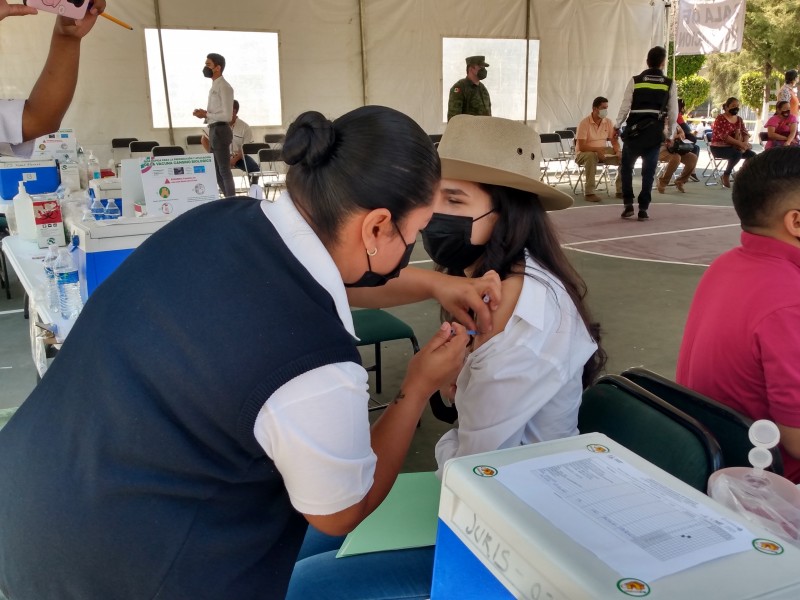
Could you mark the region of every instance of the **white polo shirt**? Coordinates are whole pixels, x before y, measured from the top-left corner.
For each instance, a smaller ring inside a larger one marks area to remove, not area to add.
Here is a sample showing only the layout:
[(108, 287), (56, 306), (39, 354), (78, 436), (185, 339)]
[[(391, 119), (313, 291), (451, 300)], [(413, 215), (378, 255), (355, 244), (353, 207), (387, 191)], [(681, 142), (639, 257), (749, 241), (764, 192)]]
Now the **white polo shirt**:
[(33, 152), (35, 139), (23, 143), (22, 128), (22, 116), (25, 104), (25, 100), (0, 100), (0, 156), (16, 156), (22, 158), (29, 158)]
[[(370, 425), (368, 417), (368, 375), (362, 366), (349, 362), (326, 365), (310, 371), (291, 380), (275, 391), (259, 412), (254, 427), (254, 435), (266, 453), (275, 463), (282, 476), (292, 504), (301, 513), (323, 515), (336, 513), (355, 504), (365, 497), (372, 485), (377, 459), (371, 448)], [(302, 263), (316, 281), (331, 294), (339, 317), (347, 331), (355, 337), (355, 332), (345, 289), (338, 268), (322, 243), (295, 207), (286, 191), (275, 203), (262, 201), (262, 209), (294, 256)]]

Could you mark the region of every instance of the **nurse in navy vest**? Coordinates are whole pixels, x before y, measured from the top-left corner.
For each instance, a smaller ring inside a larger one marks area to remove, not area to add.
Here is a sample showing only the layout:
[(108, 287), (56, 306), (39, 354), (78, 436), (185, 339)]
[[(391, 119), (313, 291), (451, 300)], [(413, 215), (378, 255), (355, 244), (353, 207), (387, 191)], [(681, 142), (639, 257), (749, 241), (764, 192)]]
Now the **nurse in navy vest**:
[[(367, 412), (367, 379), (356, 346), (345, 286), (379, 286), (407, 264), (417, 233), (427, 225), (440, 175), (440, 162), (428, 135), (408, 117), (389, 108), (361, 107), (332, 122), (316, 112), (303, 113), (288, 130), (284, 147), (288, 191), (274, 203), (245, 199), (209, 203), (188, 212), (149, 238), (92, 295), (49, 371), (0, 434), (0, 590), (11, 600), (282, 599), (308, 522), (332, 536), (349, 532), (383, 500), (396, 478), (428, 396), (459, 373), (468, 340), (464, 327), (447, 322), (412, 361), (397, 397), (371, 429)], [(465, 303), (488, 312), (477, 290)]]

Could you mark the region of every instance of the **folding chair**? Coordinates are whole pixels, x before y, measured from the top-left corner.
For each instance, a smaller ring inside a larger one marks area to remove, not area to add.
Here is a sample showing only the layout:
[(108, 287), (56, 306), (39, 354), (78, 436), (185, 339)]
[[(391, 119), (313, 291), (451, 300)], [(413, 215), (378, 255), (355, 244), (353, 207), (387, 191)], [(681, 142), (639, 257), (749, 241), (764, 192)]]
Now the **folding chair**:
[(578, 418), (578, 427), (582, 434), (594, 431), (605, 434), (635, 453), (696, 489), (705, 493), (709, 476), (724, 465), (719, 444), (709, 430), (695, 419), (627, 379), (613, 374), (602, 377), (584, 392)]
[[(418, 353), (419, 345), (413, 330), (408, 324), (391, 314), (381, 309), (359, 309), (351, 311), (356, 335), (359, 339), (356, 345), (361, 346), (374, 345), (375, 364), (365, 370), (375, 372), (375, 387), (376, 393), (380, 394), (382, 389), (381, 358), (381, 343), (389, 341), (407, 339), (411, 342), (413, 353)], [(379, 403), (371, 398), (369, 411), (385, 409), (388, 403)]]
[(203, 146), (201, 141), (202, 135), (197, 134), (195, 135), (190, 135), (186, 137), (186, 142), (187, 154), (202, 154), (207, 152)]
[[(278, 172), (277, 164), (281, 162), (281, 150), (268, 148), (269, 149), (262, 149), (258, 151), (258, 161), (260, 170), (259, 175), (261, 184), (264, 189), (266, 199), (271, 201), (275, 200), (280, 192), (285, 186), (285, 176)], [(270, 191), (273, 195), (270, 200)]]
[[(611, 165), (604, 163), (598, 163), (596, 169), (595, 191), (605, 191), (606, 195), (610, 197), (610, 191), (609, 184), (612, 173), (612, 167), (616, 173), (617, 165)], [(575, 167), (577, 170), (577, 179), (575, 183), (572, 187), (573, 192), (576, 193), (579, 185), (581, 189), (582, 194), (584, 190), (584, 177), (585, 167), (579, 164), (575, 160)]]
[(270, 149), (270, 144), (257, 142), (243, 144), (242, 148), (243, 156), (252, 158), (255, 162), (258, 168), (254, 172), (249, 172), (246, 158), (243, 158), (245, 169), (241, 171), (237, 169), (237, 172), (240, 171), (243, 184), (242, 189), (249, 189), (251, 184), (251, 178), (255, 177), (260, 180), (261, 172), (260, 166), (258, 166), (259, 159), (258, 158), (259, 152), (264, 149)]
[(553, 165), (557, 165), (560, 176), (556, 183), (560, 182), (560, 179), (566, 167), (566, 162), (562, 154), (563, 147), (560, 136), (555, 133), (545, 133), (540, 135), (541, 158), (540, 161), (541, 173), (540, 180), (549, 185), (555, 185), (550, 180), (550, 170)]
[[(720, 445), (725, 467), (750, 466), (748, 455), (753, 446), (749, 439), (748, 432), (753, 420), (725, 405), (644, 368), (638, 367), (623, 371), (622, 376), (632, 381), (668, 403), (699, 421), (714, 435)], [(771, 450), (773, 462), (769, 470), (779, 475), (784, 473), (780, 450), (776, 447)]]
[[(555, 131), (561, 137), (562, 147), (561, 155), (565, 160), (567, 173), (570, 186), (573, 190), (578, 186), (572, 183), (572, 172), (578, 168), (578, 164), (574, 162), (576, 146), (575, 134), (576, 133), (568, 129)], [(563, 172), (559, 180), (560, 183), (563, 176)]]
[(159, 146), (159, 142), (155, 141), (137, 141), (139, 140), (130, 142), (129, 146), (131, 158), (137, 158), (151, 156), (152, 150), (157, 146)]
[(702, 173), (701, 176), (705, 178), (704, 184), (707, 186), (721, 185), (721, 175), (723, 175), (725, 163), (727, 163), (727, 159), (715, 157), (712, 153), (710, 143), (706, 143), (709, 161)]
[(573, 134), (576, 134), (577, 132), (577, 126), (569, 126), (571, 127), (567, 127), (564, 129), (573, 132)]
[(185, 155), (186, 153), (183, 147), (179, 146), (166, 146), (157, 145), (152, 150), (152, 157), (159, 157), (176, 156)]
[(130, 149), (129, 147), (131, 142), (139, 141), (134, 137), (130, 137), (128, 138), (114, 138), (111, 140), (112, 150), (112, 157), (115, 163), (116, 164), (120, 164), (122, 160), (131, 158)]

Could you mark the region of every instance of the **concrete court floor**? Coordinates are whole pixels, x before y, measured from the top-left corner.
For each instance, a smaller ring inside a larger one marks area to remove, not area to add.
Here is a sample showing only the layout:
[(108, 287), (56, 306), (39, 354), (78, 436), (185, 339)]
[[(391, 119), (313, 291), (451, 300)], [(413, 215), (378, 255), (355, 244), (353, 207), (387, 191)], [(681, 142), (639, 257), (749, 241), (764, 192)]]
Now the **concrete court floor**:
[[(677, 354), (690, 301), (704, 267), (641, 261), (588, 254), (568, 249), (568, 256), (587, 283), (589, 304), (595, 318), (603, 325), (603, 344), (609, 356), (607, 373), (616, 373), (633, 366), (643, 366), (670, 377), (674, 376)], [(12, 300), (6, 300), (4, 292), (0, 297), (0, 409), (20, 405), (36, 384), (36, 375), (29, 351), (28, 322), (22, 318), (22, 289), (12, 273)], [(436, 469), (433, 451), (437, 439), (452, 426), (436, 420), (427, 408), (403, 469), (410, 472)], [(668, 187), (665, 195), (654, 191), (650, 212), (652, 224), (659, 218), (659, 203), (673, 203), (730, 206), (730, 191), (717, 186), (706, 186), (702, 183), (688, 183), (685, 194), (678, 193), (674, 187)], [(401, 383), (412, 346), (404, 340), (383, 344), (383, 394), (372, 396), (381, 401), (390, 401)], [(439, 323), (439, 307), (434, 301), (428, 301), (390, 310), (412, 326), (421, 344), (431, 338)], [(421, 267), (432, 267), (419, 239), (411, 259)], [(364, 364), (372, 364), (372, 348), (363, 348)], [(579, 195), (575, 195), (575, 207), (591, 206)], [(632, 234), (648, 224), (628, 222)], [(602, 194), (602, 205), (621, 203)], [(634, 177), (634, 190), (638, 189), (638, 177)], [(704, 167), (703, 155), (697, 172)], [(693, 227), (689, 218), (685, 229)], [(376, 418), (381, 412), (373, 412), (371, 417)], [(560, 189), (570, 191), (565, 184)], [(374, 374), (370, 379), (374, 387)]]

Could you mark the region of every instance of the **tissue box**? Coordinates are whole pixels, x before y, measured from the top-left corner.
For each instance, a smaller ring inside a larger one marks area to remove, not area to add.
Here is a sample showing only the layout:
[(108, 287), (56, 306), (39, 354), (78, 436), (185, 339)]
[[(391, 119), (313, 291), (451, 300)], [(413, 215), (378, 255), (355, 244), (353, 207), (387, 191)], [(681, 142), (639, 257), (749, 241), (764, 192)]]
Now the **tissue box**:
[(24, 180), (26, 189), (29, 194), (43, 194), (55, 192), (59, 184), (59, 175), (55, 160), (50, 159), (46, 160), (22, 160), (0, 161), (0, 196), (8, 201), (18, 194), (18, 183)]

